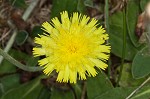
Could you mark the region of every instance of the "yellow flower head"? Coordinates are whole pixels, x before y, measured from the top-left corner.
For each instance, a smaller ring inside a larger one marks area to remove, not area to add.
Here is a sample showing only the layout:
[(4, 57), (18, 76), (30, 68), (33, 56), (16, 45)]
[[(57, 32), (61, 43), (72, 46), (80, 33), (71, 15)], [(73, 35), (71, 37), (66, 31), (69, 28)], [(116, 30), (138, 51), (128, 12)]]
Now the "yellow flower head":
[(110, 46), (104, 44), (105, 42), (108, 38), (108, 34), (106, 34), (104, 28), (100, 27), (97, 28), (97, 20), (95, 19), (91, 19), (85, 15), (82, 15), (77, 12), (73, 13), (72, 17), (69, 18), (68, 15), (67, 11), (65, 11), (61, 13), (61, 22), (59, 21), (57, 17), (53, 18), (51, 23), (45, 22), (42, 25), (43, 29), (46, 33), (35, 38), (35, 43), (39, 44), (41, 46), (33, 48), (33, 52), (34, 56), (41, 56), (45, 55), (46, 58), (39, 60), (39, 65), (44, 67), (44, 70), (43, 70), (46, 75), (49, 75), (52, 71), (56, 70), (58, 74), (57, 81), (60, 82), (65, 82), (76, 83), (77, 79), (78, 78), (82, 80), (86, 80), (86, 76), (96, 76), (97, 72), (95, 68), (96, 67), (105, 70), (103, 69), (107, 68), (106, 59), (107, 61), (109, 57), (108, 53), (110, 53)]

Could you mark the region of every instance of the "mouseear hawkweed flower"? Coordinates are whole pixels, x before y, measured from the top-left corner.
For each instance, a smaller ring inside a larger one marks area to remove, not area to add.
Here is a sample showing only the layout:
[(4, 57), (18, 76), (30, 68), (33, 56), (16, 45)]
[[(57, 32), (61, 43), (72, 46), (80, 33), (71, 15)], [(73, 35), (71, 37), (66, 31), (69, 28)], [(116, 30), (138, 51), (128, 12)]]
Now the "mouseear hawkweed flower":
[(110, 46), (104, 43), (108, 39), (108, 35), (102, 27), (103, 26), (97, 27), (97, 21), (99, 20), (94, 19), (94, 18), (90, 20), (90, 18), (85, 15), (82, 15), (77, 12), (73, 13), (73, 15), (69, 18), (67, 11), (65, 11), (61, 13), (61, 21), (56, 17), (52, 19), (53, 20), (49, 23), (50, 22), (44, 22), (42, 25), (42, 29), (46, 32), (42, 35), (38, 35), (40, 36), (35, 38), (35, 43), (39, 44), (41, 46), (34, 47), (33, 50), (33, 55), (36, 56), (41, 56), (45, 55), (45, 58), (42, 59), (38, 61), (40, 66), (44, 66), (44, 70), (43, 70), (46, 75), (48, 75), (53, 71), (55, 70), (58, 74), (57, 79), (58, 82), (65, 82), (76, 83), (77, 79), (78, 78), (82, 80), (84, 80), (89, 76), (96, 76), (97, 73), (96, 68), (103, 69), (104, 71), (107, 67), (106, 60), (108, 60), (110, 51)]

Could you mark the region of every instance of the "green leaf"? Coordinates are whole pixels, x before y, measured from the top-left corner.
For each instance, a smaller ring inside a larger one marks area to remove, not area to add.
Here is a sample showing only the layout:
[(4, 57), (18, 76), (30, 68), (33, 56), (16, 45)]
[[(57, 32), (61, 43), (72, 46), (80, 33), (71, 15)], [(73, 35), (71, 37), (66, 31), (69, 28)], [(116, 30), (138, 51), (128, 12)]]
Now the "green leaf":
[(16, 70), (16, 66), (15, 66), (6, 60), (4, 59), (0, 66), (0, 74), (7, 73), (15, 72)]
[(32, 36), (33, 38), (39, 36), (37, 35), (42, 35), (44, 31), (41, 29), (43, 27), (39, 26), (35, 26), (32, 30), (31, 34), (31, 38)]
[[(127, 63), (123, 65), (122, 75), (120, 80), (119, 85), (122, 87), (128, 87), (139, 86), (145, 79), (146, 78), (140, 79), (134, 79), (132, 75), (131, 70), (132, 65), (129, 63)], [(117, 68), (117, 69), (121, 70), (118, 68)], [(120, 66), (119, 65), (119, 67), (120, 67)]]
[(12, 88), (14, 88), (18, 86), (19, 84), (20, 86), (20, 78), (19, 74), (15, 74), (11, 75), (5, 76), (0, 79), (1, 84), (3, 85), (4, 91), (5, 92)]
[(70, 91), (57, 90), (59, 89), (53, 88), (52, 92), (51, 93), (51, 98), (49, 99), (74, 99), (74, 95), (73, 95), (72, 91), (68, 90)]
[(78, 10), (79, 12), (84, 14), (86, 11), (86, 6), (84, 4), (84, 0), (78, 0), (77, 8), (77, 12)]
[(16, 37), (16, 41), (17, 45), (21, 45), (24, 44), (28, 37), (28, 33), (27, 32), (23, 30), (24, 31), (19, 31)]
[[(109, 32), (110, 38), (110, 42), (112, 50), (112, 53), (119, 57), (122, 57), (123, 39), (123, 20), (122, 22), (123, 18), (123, 13), (121, 12), (117, 12), (117, 13), (111, 16), (110, 19), (109, 23), (110, 25), (110, 34)], [(134, 57), (138, 51), (139, 48), (137, 48), (134, 46), (133, 45), (128, 35), (127, 35), (126, 39), (127, 37), (126, 43), (125, 58), (127, 60), (133, 60)]]
[(19, 74), (15, 74), (6, 76), (0, 78), (0, 99), (2, 95), (9, 90), (16, 87), (20, 85), (19, 81), (20, 83), (20, 79), (18, 78), (20, 78)]
[(145, 9), (146, 5), (150, 0), (140, 0), (140, 6), (143, 12)]
[(8, 91), (4, 94), (3, 94), (1, 99), (10, 99), (11, 96), (11, 99), (38, 99), (39, 94), (42, 87), (42, 85), (40, 83), (40, 79), (42, 77), (40, 77), (36, 79), (35, 79), (32, 81), (24, 84), (20, 86), (15, 88)]
[(40, 57), (34, 57), (30, 56), (29, 58), (24, 61), (26, 61), (26, 65), (29, 66), (36, 66), (38, 62), (39, 58)]
[(51, 93), (51, 92), (50, 88), (49, 88), (45, 86), (46, 87), (43, 87), (39, 95), (38, 99), (50, 99)]
[(77, 99), (80, 99), (82, 94), (82, 89), (81, 89), (83, 85), (83, 83), (79, 83), (79, 82), (75, 84), (72, 84), (72, 86), (75, 92)]
[(137, 47), (141, 45), (138, 41), (139, 41), (137, 36), (135, 35), (135, 31), (137, 20), (139, 14), (140, 8), (139, 10), (139, 6), (138, 2), (140, 1), (134, 0), (130, 0), (127, 5), (127, 9), (126, 12), (127, 10), (126, 15), (127, 27), (129, 36), (133, 44), (133, 45)]
[(141, 78), (149, 74), (150, 72), (150, 64), (149, 66), (150, 62), (150, 56), (149, 49), (150, 48), (146, 47), (144, 48), (136, 54), (135, 58), (133, 59), (132, 68), (132, 73), (134, 78)]
[(24, 10), (27, 6), (27, 3), (26, 5), (25, 0), (8, 0), (12, 3), (11, 4), (18, 8), (23, 8)]
[[(135, 87), (129, 87), (121, 88), (123, 87), (119, 87), (115, 88), (111, 90), (110, 90), (102, 95), (100, 95), (97, 97), (93, 99), (110, 99), (111, 96), (111, 99), (127, 99), (125, 98), (131, 94), (131, 91), (132, 93), (134, 89), (135, 91)], [(143, 94), (143, 95), (137, 98), (130, 98), (133, 99), (149, 99), (147, 98), (140, 98), (143, 97), (148, 97), (149, 96), (150, 98), (150, 94), (149, 89), (147, 93), (148, 94)], [(137, 92), (136, 96), (137, 95), (144, 92), (142, 91), (145, 90), (149, 88), (150, 90), (150, 86), (144, 86), (141, 91), (141, 89)]]
[(126, 88), (117, 87), (119, 88), (115, 88), (111, 90), (109, 90), (105, 93), (101, 95), (100, 95), (97, 97), (93, 99), (110, 99), (111, 96), (111, 99), (124, 99), (136, 88), (130, 88), (124, 87)]
[(113, 88), (113, 87), (110, 81), (106, 75), (102, 72), (98, 72), (100, 73), (95, 77), (91, 77), (87, 79), (87, 91), (88, 99), (93, 99), (99, 95), (104, 93)]
[(51, 12), (51, 18), (58, 17), (60, 16), (60, 12), (64, 11), (68, 11), (69, 14), (78, 10), (77, 9), (78, 0), (53, 0), (53, 4)]

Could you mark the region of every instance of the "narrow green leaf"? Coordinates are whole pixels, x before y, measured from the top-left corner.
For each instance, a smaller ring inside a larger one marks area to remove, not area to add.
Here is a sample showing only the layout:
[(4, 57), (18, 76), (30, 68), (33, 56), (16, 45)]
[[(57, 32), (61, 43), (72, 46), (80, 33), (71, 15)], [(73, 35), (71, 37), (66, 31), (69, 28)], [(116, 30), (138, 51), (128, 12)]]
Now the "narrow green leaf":
[(4, 94), (3, 95), (1, 99), (10, 99), (11, 96), (11, 99), (38, 99), (39, 94), (42, 87), (42, 85), (40, 83), (40, 77), (30, 82), (24, 84), (20, 86), (15, 88), (8, 91)]
[(133, 44), (133, 45), (137, 47), (141, 45), (139, 42), (139, 40), (137, 36), (135, 34), (135, 30), (137, 22), (137, 20), (139, 13), (140, 9), (139, 8), (139, 3), (138, 2), (140, 1), (134, 0), (129, 0), (127, 4), (126, 16), (127, 22), (127, 27), (129, 36)]

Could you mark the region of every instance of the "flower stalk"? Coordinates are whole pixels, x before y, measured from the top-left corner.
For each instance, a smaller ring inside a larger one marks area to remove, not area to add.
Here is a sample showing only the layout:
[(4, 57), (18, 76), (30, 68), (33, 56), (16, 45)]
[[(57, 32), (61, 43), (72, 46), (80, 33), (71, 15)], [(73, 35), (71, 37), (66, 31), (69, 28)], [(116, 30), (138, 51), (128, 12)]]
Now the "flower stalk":
[(127, 32), (126, 19), (126, 5), (125, 8), (123, 10), (123, 42), (122, 53), (122, 57), (121, 62), (120, 71), (117, 81), (116, 86), (119, 86), (119, 82), (121, 78), (122, 74), (123, 67), (125, 58), (126, 50), (126, 38)]
[[(105, 24), (106, 32), (109, 33), (109, 1), (107, 0), (105, 0)], [(108, 78), (111, 78), (111, 61), (109, 57), (108, 64)], [(107, 44), (109, 41), (110, 40), (107, 40)]]
[(31, 72), (41, 71), (43, 69), (41, 67), (27, 66), (22, 64), (16, 60), (8, 54), (5, 52), (0, 48), (0, 55), (1, 55), (7, 60), (14, 65), (23, 70)]

